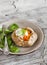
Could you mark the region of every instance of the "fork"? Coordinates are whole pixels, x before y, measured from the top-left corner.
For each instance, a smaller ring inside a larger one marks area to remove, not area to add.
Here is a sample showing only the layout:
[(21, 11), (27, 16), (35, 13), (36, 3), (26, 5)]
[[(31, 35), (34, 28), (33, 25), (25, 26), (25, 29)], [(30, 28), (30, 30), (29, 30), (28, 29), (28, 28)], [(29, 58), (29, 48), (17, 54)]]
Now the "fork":
[(5, 41), (3, 51), (5, 55), (8, 55), (9, 53), (9, 49), (8, 45), (7, 38), (6, 34), (4, 33), (6, 29), (6, 25), (4, 25), (2, 26), (2, 30), (3, 32), (5, 37)]

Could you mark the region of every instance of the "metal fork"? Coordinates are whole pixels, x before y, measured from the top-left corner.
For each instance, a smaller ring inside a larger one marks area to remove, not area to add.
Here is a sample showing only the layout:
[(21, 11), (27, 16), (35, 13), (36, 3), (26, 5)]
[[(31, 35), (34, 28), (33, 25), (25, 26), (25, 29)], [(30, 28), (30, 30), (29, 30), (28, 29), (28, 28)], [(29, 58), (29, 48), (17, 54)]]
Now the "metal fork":
[(3, 51), (5, 55), (8, 55), (9, 53), (9, 49), (7, 39), (6, 33), (5, 35), (4, 31), (5, 33), (6, 27), (6, 25), (3, 25), (2, 28), (3, 34), (4, 32), (5, 39), (4, 47)]

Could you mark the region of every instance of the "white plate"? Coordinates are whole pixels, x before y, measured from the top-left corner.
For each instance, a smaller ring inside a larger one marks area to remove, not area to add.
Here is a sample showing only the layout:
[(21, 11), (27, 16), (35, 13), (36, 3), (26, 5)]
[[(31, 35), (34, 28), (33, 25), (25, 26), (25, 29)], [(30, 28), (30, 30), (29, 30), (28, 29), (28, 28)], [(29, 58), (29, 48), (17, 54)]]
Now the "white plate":
[[(1, 28), (3, 24), (4, 25), (8, 26), (13, 23), (17, 23), (19, 26), (20, 27), (29, 27), (33, 28), (33, 30), (37, 33), (38, 37), (38, 39), (34, 44), (33, 46), (26, 48), (24, 48), (20, 47), (20, 52), (16, 53), (9, 52), (10, 54), (14, 54), (19, 55), (30, 53), (38, 49), (41, 45), (43, 41), (44, 37), (43, 31), (42, 30), (36, 23), (32, 23), (33, 21), (22, 20), (16, 19), (12, 19), (14, 20), (10, 20), (0, 24), (0, 26)], [(2, 49), (1, 51), (3, 51)]]

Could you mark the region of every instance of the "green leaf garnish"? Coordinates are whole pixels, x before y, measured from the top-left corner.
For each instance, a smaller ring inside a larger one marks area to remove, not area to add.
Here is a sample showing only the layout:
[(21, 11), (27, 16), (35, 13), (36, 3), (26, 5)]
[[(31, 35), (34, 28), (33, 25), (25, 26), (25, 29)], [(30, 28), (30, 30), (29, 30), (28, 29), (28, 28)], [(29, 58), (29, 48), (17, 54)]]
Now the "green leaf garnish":
[(20, 27), (16, 24), (12, 24), (8, 27), (9, 28), (5, 30), (5, 32), (2, 31), (2, 28), (0, 28), (0, 48), (2, 48), (3, 50), (4, 46), (5, 38), (4, 37), (4, 33), (7, 35), (7, 39), (8, 45), (10, 52), (17, 53), (15, 52), (19, 52), (19, 48), (15, 46), (15, 45), (11, 38), (11, 34), (14, 30), (19, 28)]
[(6, 29), (5, 32), (5, 34), (11, 34), (9, 33), (13, 32), (8, 29)]
[(0, 35), (0, 48), (4, 48), (4, 43), (5, 41), (4, 34), (3, 31)]
[(9, 26), (9, 30), (13, 32), (16, 28), (16, 30), (20, 27), (16, 24), (12, 24)]
[(2, 28), (0, 28), (0, 33), (2, 33)]
[(17, 53), (15, 52), (19, 52), (20, 49), (17, 47), (16, 47), (11, 38), (11, 35), (7, 35), (7, 39), (10, 52)]
[(18, 47), (11, 45), (10, 47), (10, 51), (14, 53), (16, 53), (20, 51)]
[(26, 31), (25, 29), (21, 29), (18, 33), (20, 35), (24, 35)]
[(24, 35), (26, 31), (27, 30), (23, 29), (21, 30), (22, 34), (23, 35)]

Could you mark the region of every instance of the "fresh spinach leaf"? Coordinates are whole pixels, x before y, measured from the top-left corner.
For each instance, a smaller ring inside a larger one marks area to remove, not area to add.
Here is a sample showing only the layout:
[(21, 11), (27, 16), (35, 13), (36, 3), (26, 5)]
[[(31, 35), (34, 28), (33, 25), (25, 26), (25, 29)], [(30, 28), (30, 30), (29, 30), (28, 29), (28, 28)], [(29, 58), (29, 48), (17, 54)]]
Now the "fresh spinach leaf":
[(10, 47), (10, 51), (14, 53), (17, 52), (19, 52), (20, 51), (18, 47), (11, 45)]
[(16, 29), (18, 29), (20, 27), (16, 24), (12, 24), (9, 26), (9, 30), (12, 32)]
[(11, 38), (11, 34), (7, 36), (8, 45), (10, 52), (17, 53), (15, 52), (19, 52), (20, 49), (17, 47), (16, 46), (12, 40)]
[(4, 34), (3, 31), (0, 35), (0, 48), (4, 48), (4, 43), (5, 41)]

